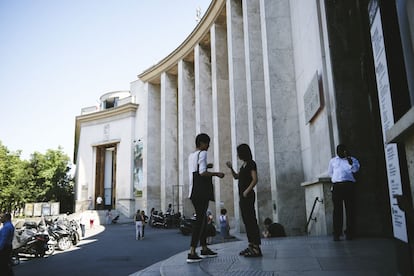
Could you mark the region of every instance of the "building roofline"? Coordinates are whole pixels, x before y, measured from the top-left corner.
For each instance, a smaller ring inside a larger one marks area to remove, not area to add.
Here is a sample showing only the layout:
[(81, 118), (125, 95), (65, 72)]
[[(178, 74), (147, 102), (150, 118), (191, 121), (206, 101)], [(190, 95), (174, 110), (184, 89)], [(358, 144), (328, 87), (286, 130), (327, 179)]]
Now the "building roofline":
[(224, 0), (213, 0), (210, 5), (203, 17), (195, 28), (189, 36), (185, 39), (183, 43), (167, 56), (158, 63), (154, 65), (137, 76), (144, 82), (150, 82), (158, 78), (161, 73), (169, 71), (172, 67), (176, 65), (180, 60), (188, 55), (195, 47), (209, 32), (211, 27), (214, 23), (225, 5), (226, 1)]
[(117, 107), (96, 112), (83, 115), (76, 116), (75, 128), (74, 149), (73, 163), (76, 164), (77, 160), (77, 156), (79, 141), (80, 132), (81, 124), (102, 119), (113, 117), (120, 114), (131, 113), (134, 118), (139, 105), (134, 103), (129, 103)]

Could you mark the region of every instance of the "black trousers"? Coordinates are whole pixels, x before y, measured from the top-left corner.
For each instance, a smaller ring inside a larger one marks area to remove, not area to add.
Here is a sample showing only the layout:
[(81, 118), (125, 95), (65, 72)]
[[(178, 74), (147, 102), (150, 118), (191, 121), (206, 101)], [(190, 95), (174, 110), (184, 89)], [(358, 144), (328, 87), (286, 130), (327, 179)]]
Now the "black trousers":
[(8, 246), (7, 246), (1, 250), (0, 251), (0, 275), (8, 276), (12, 276), (14, 275), (12, 269), (10, 261), (12, 249), (12, 246), (10, 245)]
[(253, 192), (253, 195), (248, 196), (250, 197), (245, 198), (241, 196), (240, 199), (239, 204), (241, 212), (243, 223), (245, 224), (247, 239), (248, 237), (248, 242), (252, 244), (259, 245), (261, 244), (260, 233), (259, 227), (258, 227), (255, 209), (255, 195)]
[(343, 232), (343, 206), (345, 206), (346, 222), (346, 234), (348, 237), (352, 237), (354, 233), (354, 225), (355, 193), (355, 182), (339, 182), (333, 184), (332, 196), (333, 204), (333, 216), (334, 236), (339, 237)]
[(192, 230), (191, 247), (197, 247), (199, 241), (201, 246), (206, 246), (207, 244), (206, 240), (207, 236), (207, 230), (206, 232), (207, 222), (207, 212), (209, 201), (208, 199), (191, 199), (192, 203), (194, 207), (196, 215), (196, 221), (193, 223)]
[(81, 237), (85, 237), (85, 224), (80, 224), (81, 232)]

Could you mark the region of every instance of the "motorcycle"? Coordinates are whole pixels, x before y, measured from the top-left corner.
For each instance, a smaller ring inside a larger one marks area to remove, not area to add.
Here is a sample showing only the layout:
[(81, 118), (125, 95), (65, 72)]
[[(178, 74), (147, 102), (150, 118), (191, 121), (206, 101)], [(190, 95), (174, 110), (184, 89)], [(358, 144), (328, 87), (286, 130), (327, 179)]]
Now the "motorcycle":
[(169, 228), (178, 227), (180, 226), (181, 216), (181, 215), (179, 211), (178, 213), (170, 214), (167, 213), (165, 216), (166, 227)]
[(180, 227), (179, 225), (180, 232), (184, 235), (189, 235), (192, 233), (192, 229), (193, 223), (196, 221), (195, 216), (194, 216), (190, 218), (184, 218), (186, 217), (181, 218), (180, 223)]
[(116, 217), (112, 219), (112, 224), (116, 224), (118, 221), (120, 216), (118, 214)]
[(56, 220), (54, 221), (46, 221), (47, 229), (48, 235), (49, 233), (50, 238), (58, 249), (62, 251), (64, 251), (68, 249), (72, 246), (73, 242), (73, 233), (72, 233), (61, 223)]
[(76, 244), (80, 241), (79, 228), (80, 228), (78, 224), (75, 220), (71, 220), (67, 222), (66, 221), (67, 230), (69, 231), (71, 239), (73, 245), (78, 245)]
[(22, 254), (34, 255), (34, 257), (43, 257), (46, 255), (53, 254), (54, 250), (51, 251), (48, 245), (49, 240), (49, 236), (47, 233), (39, 232), (37, 227), (35, 228), (27, 227), (29, 228), (24, 227), (21, 229), (16, 230), (13, 242), (13, 247), (11, 257), (11, 261), (14, 266), (20, 263), (20, 259), (19, 255)]
[(165, 218), (165, 217), (162, 212), (155, 211), (151, 214), (150, 221), (150, 226), (153, 227), (158, 227), (167, 228), (167, 222)]

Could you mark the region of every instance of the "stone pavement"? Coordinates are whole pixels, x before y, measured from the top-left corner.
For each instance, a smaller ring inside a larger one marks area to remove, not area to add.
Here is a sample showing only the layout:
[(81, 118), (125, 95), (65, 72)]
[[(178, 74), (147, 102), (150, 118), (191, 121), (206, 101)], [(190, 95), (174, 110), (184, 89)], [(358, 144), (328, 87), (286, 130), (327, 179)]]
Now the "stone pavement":
[(207, 275), (297, 275), (315, 276), (334, 275), (359, 275), (363, 276), (378, 275), (397, 275), (394, 241), (390, 239), (372, 238), (364, 238), (347, 241), (333, 242), (331, 236), (315, 237), (299, 236), (293, 237), (262, 239), (262, 247), (263, 258), (248, 258), (238, 255), (247, 245), (245, 237), (240, 241), (215, 244), (208, 247), (218, 252), (218, 258), (207, 258), (197, 263), (186, 264), (187, 250), (135, 273), (130, 276), (153, 276), (157, 275), (170, 276), (178, 275), (182, 276)]

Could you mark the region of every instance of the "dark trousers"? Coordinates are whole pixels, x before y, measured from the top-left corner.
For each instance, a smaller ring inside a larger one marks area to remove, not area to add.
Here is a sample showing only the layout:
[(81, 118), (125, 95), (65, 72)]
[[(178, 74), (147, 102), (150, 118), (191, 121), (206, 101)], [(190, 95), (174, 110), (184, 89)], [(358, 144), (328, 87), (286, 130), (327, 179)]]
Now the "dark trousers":
[(333, 216), (334, 236), (339, 237), (343, 232), (343, 207), (345, 204), (346, 222), (346, 234), (348, 238), (352, 237), (354, 233), (353, 232), (355, 202), (354, 198), (355, 190), (355, 183), (351, 182), (340, 182), (333, 184), (332, 197), (334, 210), (333, 211)]
[(80, 224), (81, 232), (81, 236), (84, 237), (85, 237), (85, 224)]
[(192, 199), (192, 203), (194, 207), (196, 215), (196, 221), (193, 223), (192, 230), (191, 247), (197, 247), (199, 241), (201, 246), (206, 246), (207, 244), (206, 240), (207, 236), (207, 230), (206, 232), (207, 224), (207, 212), (209, 201), (210, 200), (202, 199)]
[(11, 258), (12, 246), (10, 245), (8, 246), (7, 246), (1, 250), (0, 251), (0, 275), (5, 276), (10, 276), (14, 275), (12, 269), (10, 259)]
[(247, 239), (248, 237), (248, 242), (252, 244), (259, 245), (261, 244), (260, 233), (259, 227), (258, 227), (255, 209), (255, 194), (253, 194), (246, 198), (245, 198), (241, 196), (239, 203), (240, 208), (243, 222), (245, 224)]

